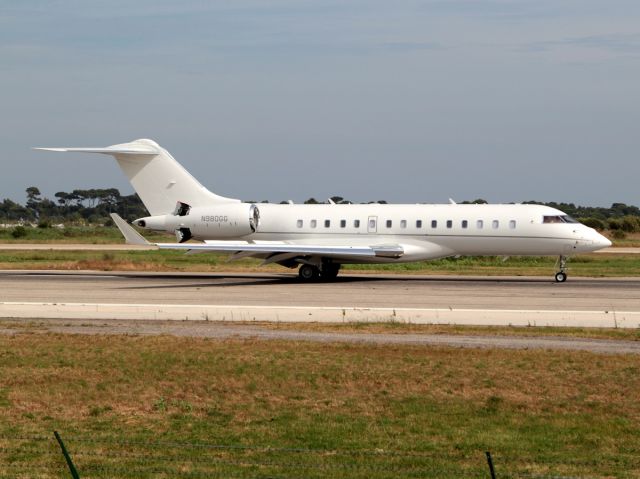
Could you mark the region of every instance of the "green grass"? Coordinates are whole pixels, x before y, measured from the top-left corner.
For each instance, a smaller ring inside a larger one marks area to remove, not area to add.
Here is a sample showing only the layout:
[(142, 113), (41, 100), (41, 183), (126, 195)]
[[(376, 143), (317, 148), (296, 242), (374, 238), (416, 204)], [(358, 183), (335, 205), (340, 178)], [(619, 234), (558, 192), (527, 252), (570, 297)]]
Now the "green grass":
[[(447, 258), (439, 260), (413, 263), (382, 265), (346, 265), (344, 270), (414, 272), (418, 273), (486, 275), (547, 276), (555, 271), (556, 257), (533, 257), (521, 256), (511, 257), (505, 260), (499, 257), (475, 257)], [(616, 276), (637, 276), (640, 272), (640, 259), (639, 255), (599, 254), (581, 255), (571, 258), (568, 264), (568, 275), (593, 277)]]
[[(15, 228), (0, 228), (0, 243), (69, 243), (92, 244), (119, 244), (124, 242), (122, 235), (116, 227), (90, 226), (67, 226), (63, 228), (52, 227), (44, 228), (25, 226), (24, 230), (27, 235), (15, 238), (12, 234)], [(173, 236), (160, 234), (144, 234), (152, 241), (173, 241)]]
[(488, 477), (483, 451), (493, 452), (500, 478), (529, 474), (601, 478), (640, 478), (640, 363), (637, 356), (602, 356), (583, 352), (490, 350), (227, 340), (223, 341), (168, 337), (96, 336), (21, 334), (12, 337), (0, 336), (0, 477), (65, 477), (63, 460), (52, 438), (52, 430), (60, 431), (83, 477), (309, 477), (313, 478)]

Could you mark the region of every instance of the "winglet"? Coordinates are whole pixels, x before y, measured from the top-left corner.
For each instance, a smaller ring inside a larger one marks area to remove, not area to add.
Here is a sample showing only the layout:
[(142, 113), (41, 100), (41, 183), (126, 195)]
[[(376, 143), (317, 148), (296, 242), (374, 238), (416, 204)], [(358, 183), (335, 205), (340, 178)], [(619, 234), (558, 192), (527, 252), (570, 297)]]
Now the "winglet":
[(148, 241), (123, 219), (116, 213), (111, 213), (111, 217), (120, 231), (123, 235), (127, 244), (140, 245), (152, 245)]

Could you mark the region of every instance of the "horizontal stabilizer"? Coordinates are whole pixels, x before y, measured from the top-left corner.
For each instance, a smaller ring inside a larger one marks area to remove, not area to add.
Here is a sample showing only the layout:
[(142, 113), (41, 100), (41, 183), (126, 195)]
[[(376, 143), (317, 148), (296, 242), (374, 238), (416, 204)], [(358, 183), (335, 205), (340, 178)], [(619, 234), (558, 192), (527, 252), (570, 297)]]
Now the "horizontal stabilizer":
[(157, 155), (160, 153), (158, 149), (150, 145), (138, 145), (134, 147), (130, 145), (125, 146), (115, 145), (110, 147), (100, 148), (86, 148), (82, 147), (66, 148), (64, 147), (60, 148), (38, 147), (32, 149), (36, 150), (61, 152), (96, 153), (114, 155)]
[(116, 213), (111, 213), (111, 217), (125, 238), (126, 244), (139, 245), (143, 245), (147, 246), (152, 245), (148, 241), (123, 219)]

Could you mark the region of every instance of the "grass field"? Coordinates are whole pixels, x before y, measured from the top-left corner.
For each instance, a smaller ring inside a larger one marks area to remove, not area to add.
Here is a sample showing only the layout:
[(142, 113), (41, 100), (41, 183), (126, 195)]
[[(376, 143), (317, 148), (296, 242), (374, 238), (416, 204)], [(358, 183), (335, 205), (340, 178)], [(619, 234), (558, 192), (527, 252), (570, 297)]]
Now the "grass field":
[(60, 430), (82, 477), (309, 477), (314, 478), (489, 477), (483, 451), (492, 450), (499, 477), (550, 476), (605, 478), (640, 478), (640, 358), (622, 355), (605, 356), (579, 352), (489, 350), (228, 340), (224, 341), (168, 337), (94, 336), (22, 334), (0, 337), (0, 477), (64, 478), (64, 464), (50, 433)]
[[(0, 228), (0, 243), (48, 243), (59, 244), (70, 243), (93, 244), (113, 244), (124, 243), (122, 235), (116, 227), (88, 226), (68, 226), (64, 228), (51, 227), (47, 228), (29, 227), (24, 227), (24, 236), (15, 237), (13, 233), (16, 228)], [(174, 241), (175, 237), (163, 234), (145, 233), (145, 236), (151, 241), (159, 242), (164, 241)]]
[[(292, 270), (276, 265), (260, 266), (261, 261), (253, 259), (244, 259), (228, 262), (228, 255), (211, 253), (191, 255), (178, 251), (167, 250), (106, 252), (92, 251), (20, 251), (4, 250), (0, 249), (0, 269), (58, 269), (65, 270), (146, 271), (226, 272), (241, 271), (285, 272), (296, 273)], [(424, 274), (547, 276), (551, 277), (555, 271), (556, 257), (513, 257), (506, 260), (496, 257), (464, 257), (412, 263), (388, 265), (345, 265), (343, 272), (389, 272)], [(640, 255), (604, 254), (579, 255), (569, 261), (568, 273), (572, 276), (606, 277), (613, 276), (638, 276), (640, 272)]]

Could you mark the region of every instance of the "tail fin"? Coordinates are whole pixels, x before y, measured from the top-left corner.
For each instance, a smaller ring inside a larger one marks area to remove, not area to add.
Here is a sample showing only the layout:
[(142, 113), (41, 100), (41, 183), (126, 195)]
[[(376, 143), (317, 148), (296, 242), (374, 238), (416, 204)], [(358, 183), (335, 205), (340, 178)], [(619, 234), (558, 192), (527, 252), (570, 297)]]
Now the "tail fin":
[(35, 148), (39, 150), (66, 152), (76, 152), (108, 154), (114, 156), (123, 171), (151, 215), (158, 215), (171, 213), (175, 209), (177, 202), (187, 203), (191, 206), (204, 206), (216, 203), (240, 202), (240, 200), (222, 197), (211, 192), (202, 185), (192, 176), (163, 148), (153, 141), (148, 139), (139, 139), (128, 143), (115, 145), (104, 148)]

